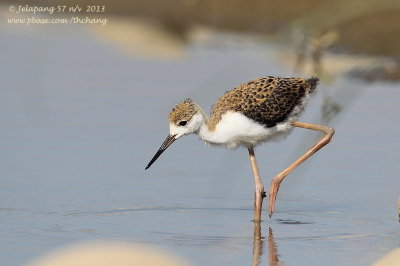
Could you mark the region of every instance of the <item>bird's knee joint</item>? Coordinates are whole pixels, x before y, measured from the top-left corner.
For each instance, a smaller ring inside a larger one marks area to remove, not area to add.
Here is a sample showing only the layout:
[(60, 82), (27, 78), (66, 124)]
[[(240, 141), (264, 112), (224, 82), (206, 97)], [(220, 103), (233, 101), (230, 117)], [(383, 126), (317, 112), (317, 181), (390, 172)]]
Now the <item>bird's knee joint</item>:
[(276, 183), (276, 182), (280, 183), (281, 181), (286, 175), (280, 174), (276, 175), (273, 179), (272, 177), (272, 183)]
[(327, 127), (326, 133), (331, 139), (333, 137), (335, 133), (335, 129), (331, 127)]
[(330, 143), (335, 133), (335, 129), (331, 127), (329, 127), (326, 133), (326, 135), (327, 139), (326, 144)]

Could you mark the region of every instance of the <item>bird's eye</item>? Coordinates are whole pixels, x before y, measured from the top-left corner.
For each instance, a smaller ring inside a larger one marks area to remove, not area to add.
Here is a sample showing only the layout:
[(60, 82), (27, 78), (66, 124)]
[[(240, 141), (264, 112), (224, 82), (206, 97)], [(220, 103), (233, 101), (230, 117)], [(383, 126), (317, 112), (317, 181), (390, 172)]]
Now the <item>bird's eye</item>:
[(187, 123), (187, 121), (180, 121), (179, 124), (179, 126), (185, 126)]

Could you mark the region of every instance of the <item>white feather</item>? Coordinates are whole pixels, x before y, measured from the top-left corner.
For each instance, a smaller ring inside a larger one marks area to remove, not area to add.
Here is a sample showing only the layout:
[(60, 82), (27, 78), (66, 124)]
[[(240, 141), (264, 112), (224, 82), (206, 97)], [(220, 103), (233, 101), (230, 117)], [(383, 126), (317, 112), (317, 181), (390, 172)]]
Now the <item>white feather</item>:
[(254, 146), (260, 142), (274, 139), (285, 136), (289, 132), (292, 127), (289, 121), (282, 122), (271, 128), (267, 128), (264, 126), (257, 123), (238, 112), (229, 111), (222, 116), (214, 131), (210, 131), (204, 123), (199, 132), (199, 137), (210, 144), (219, 145), (223, 145), (229, 148), (235, 148), (240, 145), (250, 146)]
[(185, 135), (193, 133), (197, 133), (199, 129), (204, 123), (204, 115), (200, 112), (196, 112), (192, 117), (185, 126), (178, 126), (172, 123), (169, 124), (170, 131), (170, 135), (175, 135), (175, 139), (177, 139)]

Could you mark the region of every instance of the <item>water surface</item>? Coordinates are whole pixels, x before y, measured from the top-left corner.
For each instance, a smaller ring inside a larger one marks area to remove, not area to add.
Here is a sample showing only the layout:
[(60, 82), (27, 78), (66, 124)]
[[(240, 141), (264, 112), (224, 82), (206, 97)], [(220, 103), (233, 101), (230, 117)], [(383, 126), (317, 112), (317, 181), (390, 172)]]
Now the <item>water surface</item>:
[[(259, 247), (261, 264), (268, 265), (269, 251), (273, 242), (277, 258), (286, 265), (367, 265), (400, 244), (400, 236), (396, 205), (400, 190), (399, 143), (400, 128), (398, 122), (400, 91), (397, 83), (367, 83), (339, 76), (329, 84), (321, 83), (319, 94), (312, 100), (301, 120), (319, 124), (325, 96), (328, 95), (340, 105), (341, 111), (328, 122), (337, 129), (334, 141), (285, 179), (278, 196), (276, 213), (269, 220), (266, 208), (260, 230), (261, 240), (255, 240), (252, 220), (253, 180), (246, 149), (229, 150), (206, 147), (193, 135), (177, 141), (148, 171), (144, 168), (167, 134), (167, 113), (176, 102), (190, 96), (208, 110), (208, 106), (228, 89), (250, 79), (265, 75), (292, 76), (291, 69), (274, 55), (279, 48), (275, 45), (228, 35), (217, 36), (212, 44), (194, 43), (186, 45), (183, 57), (172, 59), (143, 58), (139, 55), (127, 54), (86, 27), (58, 27), (12, 28), (3, 25), (0, 29), (2, 56), (2, 87), (0, 91), (0, 201), (1, 261), (6, 265), (21, 265), (55, 248), (87, 240), (112, 239), (155, 245), (183, 257), (196, 265), (249, 265), (253, 261), (253, 248)], [(318, 133), (297, 129), (283, 142), (266, 144), (257, 148), (256, 152), (264, 182), (268, 188), (271, 178), (309, 147), (318, 138)]]

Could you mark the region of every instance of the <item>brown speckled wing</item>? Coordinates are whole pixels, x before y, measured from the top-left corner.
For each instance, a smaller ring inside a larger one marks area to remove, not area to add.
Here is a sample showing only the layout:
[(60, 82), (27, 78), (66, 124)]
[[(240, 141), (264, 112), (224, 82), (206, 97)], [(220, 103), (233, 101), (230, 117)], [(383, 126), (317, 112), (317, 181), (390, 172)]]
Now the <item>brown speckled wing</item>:
[(220, 121), (223, 114), (228, 111), (235, 111), (240, 112), (249, 118), (267, 127), (274, 127), (277, 123), (285, 121), (295, 108), (297, 106), (302, 107), (302, 101), (306, 94), (312, 92), (318, 83), (318, 78), (311, 78), (306, 80), (301, 78), (280, 78), (267, 76), (253, 80), (239, 86), (225, 93), (216, 103), (212, 109), (211, 115), (207, 124), (210, 130), (214, 130), (218, 122)]

